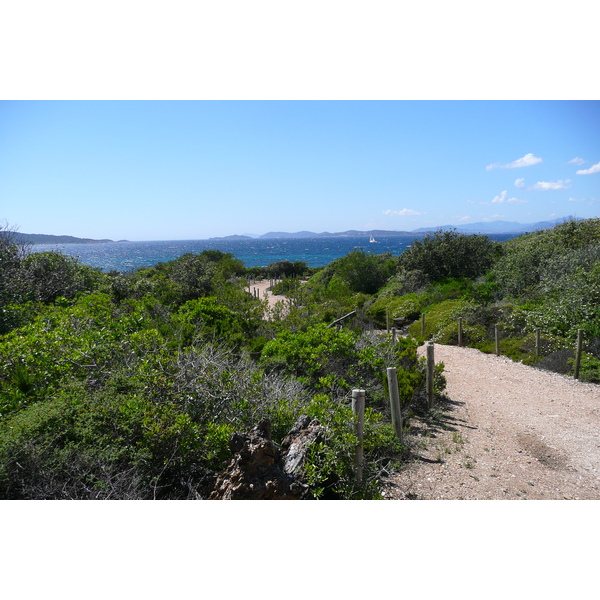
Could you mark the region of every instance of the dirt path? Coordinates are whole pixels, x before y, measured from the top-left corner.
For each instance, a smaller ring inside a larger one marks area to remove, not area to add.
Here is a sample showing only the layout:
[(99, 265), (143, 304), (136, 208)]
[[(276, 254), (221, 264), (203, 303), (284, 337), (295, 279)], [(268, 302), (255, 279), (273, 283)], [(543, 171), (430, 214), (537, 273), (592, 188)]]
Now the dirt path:
[(435, 362), (444, 362), (447, 382), (446, 400), (439, 405), (439, 418), (434, 424), (434, 429), (418, 428), (410, 438), (415, 459), (389, 481), (384, 490), (385, 497), (392, 499), (600, 499), (600, 386), (581, 382), (514, 362), (507, 358), (484, 354), (474, 349), (435, 345)]
[(287, 301), (286, 296), (280, 295), (275, 295), (271, 293), (268, 289), (270, 286), (270, 280), (259, 280), (254, 283), (250, 284), (250, 291), (257, 290), (259, 295), (259, 299), (267, 299), (269, 307), (272, 309), (280, 302), (286, 303)]

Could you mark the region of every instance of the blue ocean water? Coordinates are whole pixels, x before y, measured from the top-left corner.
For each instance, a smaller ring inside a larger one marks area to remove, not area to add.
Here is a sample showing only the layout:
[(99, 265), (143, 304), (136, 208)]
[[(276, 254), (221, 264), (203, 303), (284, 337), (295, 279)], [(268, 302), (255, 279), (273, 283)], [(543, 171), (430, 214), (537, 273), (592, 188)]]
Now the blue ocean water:
[[(32, 251), (39, 252), (57, 250), (67, 255), (74, 256), (83, 264), (99, 268), (106, 272), (112, 270), (124, 272), (173, 260), (186, 253), (200, 253), (205, 250), (213, 249), (232, 254), (243, 262), (246, 267), (265, 266), (281, 260), (304, 261), (311, 267), (324, 266), (356, 249), (378, 254), (389, 252), (396, 256), (406, 250), (415, 239), (422, 238), (422, 234), (412, 236), (392, 236), (379, 238), (372, 244), (367, 236), (293, 239), (196, 240), (178, 241), (117, 242), (82, 244), (33, 245)], [(502, 235), (488, 235), (492, 239), (503, 241), (515, 236), (508, 234)]]

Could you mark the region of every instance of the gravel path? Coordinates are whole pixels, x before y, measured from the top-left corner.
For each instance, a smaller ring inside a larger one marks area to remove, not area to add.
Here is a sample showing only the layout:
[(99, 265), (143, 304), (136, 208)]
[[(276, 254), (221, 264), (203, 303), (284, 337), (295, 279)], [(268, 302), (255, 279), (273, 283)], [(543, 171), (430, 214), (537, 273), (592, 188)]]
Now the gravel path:
[(484, 354), (474, 349), (435, 345), (435, 361), (444, 363), (447, 382), (446, 399), (439, 404), (439, 418), (433, 427), (418, 427), (410, 438), (414, 457), (405, 468), (389, 480), (384, 489), (384, 497), (393, 499), (600, 499), (600, 386), (516, 363), (507, 358)]
[(278, 303), (282, 303), (284, 305), (288, 302), (287, 297), (282, 295), (275, 295), (268, 291), (270, 284), (270, 280), (259, 280), (249, 286), (253, 293), (253, 290), (255, 287), (258, 292), (260, 299), (266, 299), (268, 303), (270, 309), (273, 309)]

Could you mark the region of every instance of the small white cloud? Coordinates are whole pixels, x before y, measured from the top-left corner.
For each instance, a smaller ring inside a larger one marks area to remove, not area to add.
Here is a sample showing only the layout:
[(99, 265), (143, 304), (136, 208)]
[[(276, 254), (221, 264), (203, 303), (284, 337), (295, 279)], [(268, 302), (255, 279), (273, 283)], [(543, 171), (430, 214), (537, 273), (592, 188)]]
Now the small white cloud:
[(502, 204), (507, 203), (511, 204), (520, 203), (526, 203), (528, 200), (522, 200), (515, 197), (507, 198), (507, 191), (505, 190), (499, 195), (495, 196), (491, 203), (494, 204)]
[(569, 185), (571, 182), (570, 178), (565, 180), (558, 180), (554, 182), (538, 182), (532, 189), (551, 190), (563, 190), (572, 187)]
[(389, 210), (389, 209), (383, 212), (383, 214), (397, 216), (418, 216), (423, 214), (418, 212), (411, 209), (407, 209), (405, 208), (399, 211), (393, 210)]
[(598, 173), (600, 172), (600, 162), (598, 162), (588, 169), (576, 171), (576, 174), (581, 175), (586, 175)]
[(544, 191), (555, 190), (563, 190), (569, 188), (570, 179), (565, 180), (559, 180), (555, 182), (538, 182), (533, 186), (529, 187), (528, 189), (533, 190), (540, 190)]
[(524, 178), (517, 178), (514, 183), (515, 187), (519, 188), (523, 188), (525, 184), (524, 183)]
[(586, 161), (583, 159), (579, 157), (576, 157), (572, 159), (566, 164), (571, 164), (580, 165), (584, 164)]
[(542, 158), (537, 157), (532, 154), (533, 153), (529, 153), (524, 156), (510, 163), (506, 164), (495, 163), (490, 165), (486, 166), (486, 170), (491, 170), (495, 168), (518, 168), (530, 166), (537, 164), (542, 162)]

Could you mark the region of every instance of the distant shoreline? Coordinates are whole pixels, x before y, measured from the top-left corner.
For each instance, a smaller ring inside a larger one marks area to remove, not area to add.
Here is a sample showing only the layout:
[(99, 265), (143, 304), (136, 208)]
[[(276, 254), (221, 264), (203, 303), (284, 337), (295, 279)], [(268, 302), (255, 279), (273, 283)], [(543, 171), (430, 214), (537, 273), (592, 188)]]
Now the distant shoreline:
[[(411, 231), (385, 230), (376, 229), (363, 231), (355, 230), (350, 230), (342, 232), (318, 232), (302, 231), (293, 233), (285, 232), (270, 232), (260, 235), (231, 235), (219, 237), (199, 238), (193, 241), (226, 241), (263, 239), (303, 239), (357, 237), (361, 236), (374, 237), (404, 237), (426, 235), (439, 230), (447, 231), (454, 230), (461, 234), (491, 235), (500, 234), (521, 234), (528, 233), (538, 230), (551, 228), (574, 217), (563, 217), (555, 220), (524, 224), (514, 222), (498, 221), (474, 223), (460, 226), (448, 225), (426, 228), (421, 228)], [(130, 240), (121, 240), (80, 238), (66, 235), (30, 234), (15, 232), (15, 242), (39, 245), (115, 243), (127, 242)]]
[(129, 240), (119, 240), (118, 242), (108, 239), (100, 239), (80, 238), (72, 236), (62, 235), (38, 234), (32, 234), (18, 233), (15, 233), (15, 241), (18, 243), (22, 243), (36, 245), (76, 244), (92, 244), (125, 242)]

